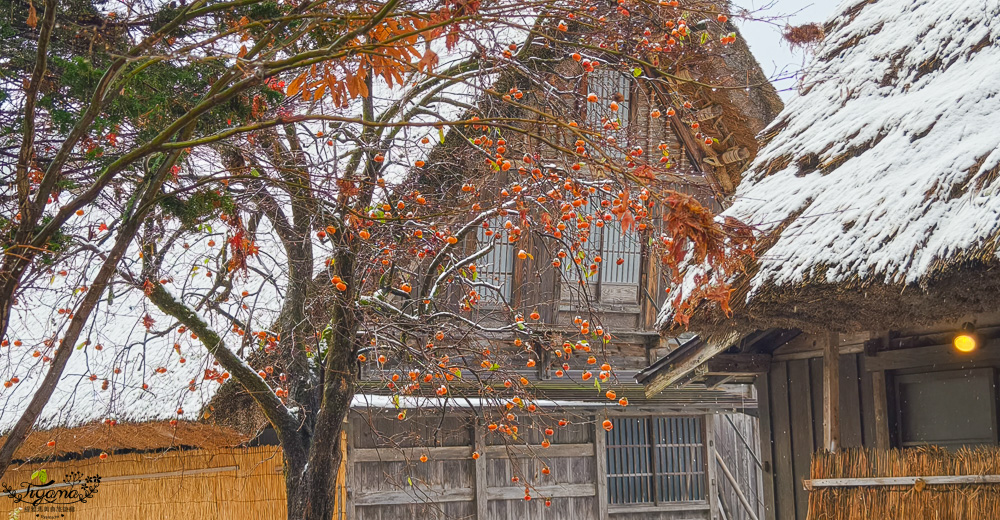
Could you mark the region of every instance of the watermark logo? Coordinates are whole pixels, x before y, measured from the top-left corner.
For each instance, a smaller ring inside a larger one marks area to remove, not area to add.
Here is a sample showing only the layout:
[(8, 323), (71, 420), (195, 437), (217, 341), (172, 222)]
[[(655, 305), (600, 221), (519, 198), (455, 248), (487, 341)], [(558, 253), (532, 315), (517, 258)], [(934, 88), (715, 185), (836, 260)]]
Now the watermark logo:
[(85, 503), (97, 493), (101, 478), (98, 474), (85, 476), (80, 472), (72, 472), (67, 474), (61, 483), (54, 480), (49, 480), (46, 471), (42, 469), (32, 473), (30, 481), (20, 483), (21, 489), (14, 489), (6, 483), (0, 483), (0, 488), (5, 496), (12, 498), (20, 513), (36, 514), (41, 518), (58, 518), (65, 517), (67, 513), (75, 512), (75, 505)]

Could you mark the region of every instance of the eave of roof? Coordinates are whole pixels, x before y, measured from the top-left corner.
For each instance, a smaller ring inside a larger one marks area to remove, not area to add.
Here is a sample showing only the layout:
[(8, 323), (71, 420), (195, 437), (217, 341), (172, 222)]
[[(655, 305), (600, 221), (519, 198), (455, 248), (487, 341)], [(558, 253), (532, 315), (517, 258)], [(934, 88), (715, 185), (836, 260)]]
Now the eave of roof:
[[(726, 214), (763, 229), (765, 246), (733, 283), (732, 318), (724, 317), (716, 306), (706, 305), (692, 318), (690, 328), (713, 336), (777, 327), (846, 332), (903, 328), (914, 324), (949, 320), (963, 314), (988, 311), (1000, 304), (1000, 285), (995, 274), (1000, 265), (1000, 135), (980, 130), (996, 126), (1000, 112), (1000, 89), (994, 79), (1000, 71), (1000, 1), (960, 0), (943, 10), (936, 3), (919, 0), (879, 0), (844, 3), (844, 12), (827, 23), (827, 34), (804, 78), (801, 95), (793, 99), (766, 133), (769, 139)], [(664, 311), (660, 326), (670, 328), (669, 309)]]
[(769, 347), (786, 342), (800, 333), (796, 330), (768, 329), (755, 331), (749, 334), (743, 334), (733, 331), (728, 336), (696, 336), (637, 374), (636, 381), (644, 387), (645, 395), (650, 398), (668, 390), (672, 386), (684, 380), (699, 367), (715, 356), (738, 345), (741, 352), (752, 352), (758, 350), (758, 344)]

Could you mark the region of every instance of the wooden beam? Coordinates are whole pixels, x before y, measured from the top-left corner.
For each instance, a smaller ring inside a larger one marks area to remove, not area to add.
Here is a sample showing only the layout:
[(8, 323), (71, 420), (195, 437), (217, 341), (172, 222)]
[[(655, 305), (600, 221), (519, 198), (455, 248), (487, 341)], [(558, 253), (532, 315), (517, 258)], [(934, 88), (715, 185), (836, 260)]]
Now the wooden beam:
[(635, 514), (646, 513), (669, 512), (694, 511), (703, 511), (709, 509), (709, 504), (704, 501), (693, 501), (691, 502), (682, 502), (664, 503), (659, 505), (651, 504), (633, 504), (621, 505), (609, 507), (609, 513), (613, 514), (622, 513)]
[(475, 450), (479, 452), (480, 457), (474, 461), (474, 476), (476, 515), (477, 520), (487, 520), (488, 516), (488, 502), (487, 457), (489, 451), (485, 441), (485, 430), (481, 424), (474, 424), (474, 442)]
[(986, 484), (1000, 484), (1000, 475), (946, 475), (944, 476), (918, 476), (894, 477), (846, 478), (812, 479), (803, 481), (803, 487), (807, 490), (822, 487), (858, 487), (881, 486), (913, 486), (919, 481), (926, 485)]
[[(823, 356), (823, 351), (821, 347), (822, 336), (814, 334), (800, 334), (787, 342), (772, 352), (772, 361), (786, 361), (800, 359), (818, 358)], [(838, 346), (842, 355), (864, 352), (865, 343), (871, 336), (870, 332), (855, 334), (839, 334)]]
[(673, 387), (677, 389), (684, 389), (696, 382), (702, 381), (707, 374), (706, 368), (702, 364), (673, 382)]
[(418, 460), (421, 455), (427, 455), (430, 460), (458, 460), (471, 458), (472, 450), (467, 446), (452, 446), (454, 447), (377, 448), (355, 449), (354, 462), (397, 462)]
[[(681, 141), (682, 145), (689, 154), (691, 161), (698, 170), (703, 172), (707, 168), (701, 163), (705, 156), (704, 149), (696, 142), (690, 128), (680, 118), (680, 116), (675, 114), (674, 116), (669, 116), (668, 121), (673, 132)], [(650, 82), (659, 101), (664, 106), (671, 106), (673, 103), (669, 95), (655, 82)], [(651, 75), (651, 70), (647, 69), (646, 73)]]
[(759, 409), (759, 439), (761, 459), (761, 471), (764, 511), (765, 518), (773, 518), (775, 509), (774, 474), (775, 469), (773, 452), (774, 448), (771, 409), (771, 393), (769, 379), (769, 374), (763, 374), (756, 377), (755, 386)]
[[(591, 497), (595, 496), (596, 490), (594, 484), (559, 484), (555, 485), (542, 485), (531, 488), (533, 498), (561, 498), (584, 497)], [(517, 487), (511, 487), (496, 487), (488, 489), (488, 500), (523, 500), (525, 495), (523, 486)]]
[[(823, 357), (823, 351), (820, 349), (813, 349), (811, 350), (805, 350), (783, 353), (773, 353), (772, 358), (772, 362), (785, 361), (819, 358)], [(864, 353), (864, 344), (853, 344), (851, 345), (843, 345), (838, 348), (841, 355)]]
[(837, 452), (840, 446), (839, 387), (840, 380), (839, 363), (839, 336), (835, 333), (829, 333), (822, 340), (824, 356), (823, 361), (823, 440), (824, 444), (823, 448), (831, 452)]
[(720, 386), (727, 383), (737, 377), (736, 375), (732, 374), (724, 374), (720, 375), (709, 375), (705, 377), (704, 381), (704, 385), (709, 389), (715, 389)]
[(576, 444), (554, 444), (547, 448), (529, 447), (517, 445), (501, 445), (487, 446), (485, 450), (485, 454), (491, 458), (516, 458), (520, 457), (531, 458), (542, 458), (546, 459), (553, 458), (580, 457), (582, 453), (590, 453), (595, 449), (591, 443), (578, 443)]
[(725, 350), (739, 338), (739, 334), (734, 334), (715, 343), (702, 345), (696, 352), (684, 359), (678, 361), (667, 369), (655, 375), (645, 386), (645, 395), (650, 398), (656, 395), (697, 368), (711, 358)]
[(758, 520), (756, 513), (741, 489), (738, 482), (732, 474), (721, 455), (716, 451), (715, 456), (720, 468), (722, 469), (724, 475), (730, 483), (738, 499), (743, 506), (746, 513), (751, 520)]
[(934, 366), (959, 365), (967, 366), (977, 363), (995, 362), (1000, 361), (1000, 340), (990, 340), (975, 350), (969, 353), (958, 353), (951, 344), (913, 348), (880, 351), (877, 356), (866, 359), (866, 369), (870, 371), (895, 370), (901, 369)]
[[(881, 371), (872, 372), (873, 398), (874, 403), (873, 412), (875, 421), (875, 447), (879, 449), (889, 449), (891, 444), (889, 430), (889, 423), (886, 381), (885, 373)], [(870, 362), (871, 358), (867, 358), (865, 363)]]
[(595, 466), (595, 488), (596, 500), (598, 507), (598, 518), (603, 519), (608, 518), (609, 504), (607, 477), (607, 458), (606, 437), (607, 433), (602, 426), (598, 416), (594, 416), (593, 424), (594, 440), (593, 444), (594, 448)]
[(719, 490), (717, 470), (717, 452), (715, 443), (716, 423), (716, 414), (705, 414), (706, 443), (705, 446), (707, 451), (706, 455), (706, 476), (708, 480), (708, 486), (709, 520), (719, 520)]
[(442, 490), (417, 487), (411, 487), (406, 490), (388, 491), (384, 490), (375, 492), (360, 494), (355, 497), (355, 507), (411, 504), (420, 504), (454, 502), (470, 501), (474, 499), (474, 490), (469, 488), (461, 488)]
[(764, 374), (769, 370), (771, 359), (770, 354), (747, 354), (719, 354), (708, 360), (706, 364), (709, 374), (724, 375), (753, 375)]
[[(655, 300), (659, 290), (659, 283), (658, 256), (651, 252), (652, 248), (647, 241), (643, 241), (641, 251), (642, 270), (640, 280), (640, 305), (641, 313), (640, 322), (642, 330), (655, 330), (655, 322), (660, 309)], [(660, 205), (661, 216), (667, 212), (667, 205)], [(647, 342), (647, 353), (651, 343)], [(648, 147), (652, 149), (652, 143)]]

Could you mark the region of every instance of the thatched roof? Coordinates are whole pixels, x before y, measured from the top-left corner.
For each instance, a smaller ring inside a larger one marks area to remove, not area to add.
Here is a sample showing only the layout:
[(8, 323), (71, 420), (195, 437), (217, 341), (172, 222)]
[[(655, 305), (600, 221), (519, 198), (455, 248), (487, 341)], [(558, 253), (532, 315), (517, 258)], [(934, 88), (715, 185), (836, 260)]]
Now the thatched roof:
[[(734, 281), (733, 319), (725, 319), (717, 309), (699, 309), (689, 327), (709, 337), (726, 337), (774, 327), (847, 332), (891, 329), (949, 319), (987, 310), (1000, 304), (1000, 284), (996, 280), (1000, 231), (1000, 135), (993, 130), (1000, 121), (1000, 1), (960, 0), (946, 5), (919, 0), (853, 0), (842, 3), (841, 12), (825, 25), (826, 37), (817, 47), (815, 60), (807, 69), (800, 92), (764, 133), (766, 142), (725, 214), (759, 227), (765, 233), (757, 258), (748, 262), (747, 272)], [(672, 310), (666, 307), (658, 320), (663, 330), (672, 327)]]
[[(713, 19), (691, 20), (697, 28), (691, 39), (696, 41), (703, 36), (714, 42), (723, 33), (737, 32), (737, 39), (730, 45), (695, 46), (686, 51), (682, 59), (661, 68), (646, 68), (635, 79), (649, 105), (660, 108), (675, 107), (677, 116), (652, 121), (647, 113), (636, 112), (631, 131), (636, 144), (644, 145), (648, 135), (659, 135), (663, 129), (676, 135), (688, 162), (680, 161), (664, 178), (674, 175), (689, 187), (710, 187), (715, 190), (696, 191), (701, 199), (716, 195), (728, 197), (759, 150), (758, 134), (777, 116), (783, 106), (781, 99), (735, 26), (731, 23), (719, 24)], [(492, 86), (495, 92), (504, 92), (511, 86), (525, 86), (543, 76), (559, 89), (530, 88), (519, 103), (548, 112), (564, 111), (566, 121), (576, 121), (582, 117), (576, 98), (553, 95), (559, 91), (577, 91), (587, 75), (569, 56), (578, 46), (531, 45), (529, 58), (522, 55), (521, 65), (504, 68)], [(427, 191), (442, 191), (441, 186), (467, 182), (469, 170), (484, 170), (481, 153), (472, 150), (466, 129), (449, 129), (443, 142), (430, 150), (420, 179)], [(535, 119), (538, 114), (490, 95), (481, 95), (471, 104), (476, 107), (460, 117), (484, 116)], [(603, 68), (630, 72), (636, 64), (621, 62), (613, 53), (605, 54), (595, 50), (584, 57), (603, 63)], [(704, 0), (688, 7), (706, 13), (728, 9), (728, 2)], [(694, 116), (702, 109), (717, 110), (722, 114), (702, 120), (699, 130), (689, 128)], [(729, 150), (746, 152), (745, 158), (725, 164), (721, 157)], [(694, 136), (699, 133), (715, 138), (717, 142), (709, 144)], [(682, 108), (688, 102), (692, 108)]]
[[(34, 460), (85, 454), (95, 455), (100, 452), (159, 451), (168, 448), (196, 448), (209, 449), (238, 446), (250, 439), (231, 429), (207, 422), (178, 421), (175, 425), (163, 421), (129, 422), (112, 425), (101, 422), (90, 422), (72, 427), (63, 427), (32, 431), (15, 453), (15, 460)], [(49, 442), (55, 442), (54, 446), (49, 446)]]
[[(736, 41), (710, 56), (705, 56), (701, 62), (693, 65), (689, 73), (695, 81), (715, 88), (682, 83), (677, 85), (679, 93), (688, 100), (695, 100), (700, 107), (716, 105), (722, 108), (722, 116), (712, 121), (704, 131), (720, 141), (710, 146), (700, 146), (706, 149), (708, 161), (702, 164), (701, 168), (717, 179), (724, 196), (731, 196), (747, 168), (758, 154), (761, 144), (756, 136), (777, 117), (784, 105), (776, 90), (770, 82), (744, 39), (738, 35)], [(748, 159), (729, 164), (722, 164), (720, 156), (728, 150), (743, 148), (748, 152)], [(720, 27), (720, 31), (736, 30), (735, 26), (728, 24)]]

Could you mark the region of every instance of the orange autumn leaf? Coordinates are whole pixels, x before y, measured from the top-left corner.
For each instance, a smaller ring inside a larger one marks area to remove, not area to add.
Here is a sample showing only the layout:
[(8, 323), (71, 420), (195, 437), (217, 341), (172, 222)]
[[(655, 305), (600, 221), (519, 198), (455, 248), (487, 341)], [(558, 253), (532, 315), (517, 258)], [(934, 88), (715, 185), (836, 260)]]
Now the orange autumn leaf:
[(29, 13), (26, 21), (26, 25), (32, 29), (36, 28), (38, 21), (37, 13), (36, 10), (31, 2), (29, 2)]

